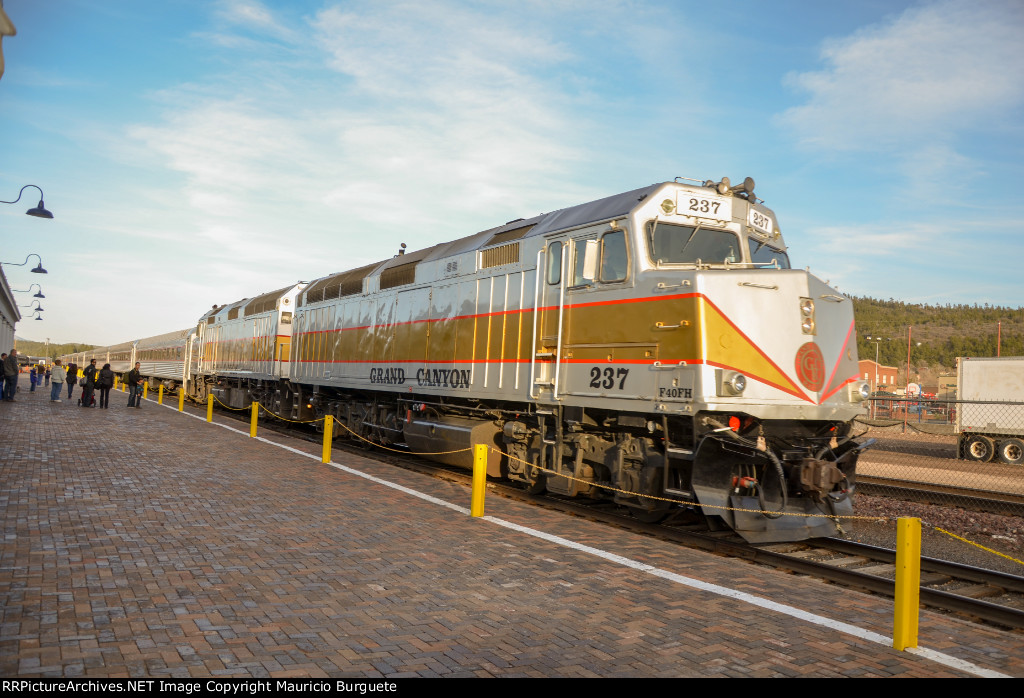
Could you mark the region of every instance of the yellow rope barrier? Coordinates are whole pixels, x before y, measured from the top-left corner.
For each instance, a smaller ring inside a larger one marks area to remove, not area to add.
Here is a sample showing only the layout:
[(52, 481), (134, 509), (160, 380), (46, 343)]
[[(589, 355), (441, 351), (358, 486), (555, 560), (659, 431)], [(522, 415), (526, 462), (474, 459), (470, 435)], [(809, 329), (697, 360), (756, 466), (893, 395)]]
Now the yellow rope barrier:
[(273, 412), (271, 410), (260, 403), (257, 403), (260, 409), (272, 416), (280, 420), (292, 423), (314, 423), (324, 421), (326, 417), (310, 420), (294, 420), (284, 417)]
[[(349, 428), (344, 423), (335, 418), (335, 423), (357, 438), (371, 445), (384, 450), (411, 455), (429, 456), (432, 455), (443, 455), (471, 451), (470, 447), (448, 451), (434, 452), (415, 452), (407, 450), (398, 449), (394, 449), (365, 438)], [(268, 414), (280, 420), (292, 423), (314, 423), (324, 421), (326, 417), (310, 420), (292, 420), (275, 413), (265, 406), (257, 402), (259, 408)], [(225, 404), (215, 395), (213, 395), (215, 401), (228, 410), (236, 411), (240, 411), (251, 408), (233, 408)]]
[(248, 409), (248, 407), (238, 408), (234, 408), (229, 406), (224, 403), (215, 395), (211, 393), (212, 396), (215, 401), (225, 408), (232, 411), (242, 411)]
[(348, 427), (341, 420), (336, 420), (336, 423), (357, 438), (376, 447), (389, 451), (411, 455), (443, 455), (463, 452), (468, 451), (472, 451), (471, 447), (448, 451), (436, 452), (414, 452), (407, 450), (393, 449), (382, 445), (363, 437)]
[(968, 544), (979, 548), (985, 551), (1012, 561), (1018, 564), (1024, 565), (1024, 561), (1014, 558), (1010, 556), (991, 549), (957, 535), (938, 527), (933, 527), (935, 530)]

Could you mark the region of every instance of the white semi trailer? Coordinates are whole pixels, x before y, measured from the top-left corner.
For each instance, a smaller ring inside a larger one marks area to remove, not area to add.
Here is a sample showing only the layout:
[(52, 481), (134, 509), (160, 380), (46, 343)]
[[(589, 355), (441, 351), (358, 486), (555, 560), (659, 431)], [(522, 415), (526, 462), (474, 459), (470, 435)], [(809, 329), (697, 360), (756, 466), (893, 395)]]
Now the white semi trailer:
[(955, 430), (959, 437), (959, 451), (965, 459), (986, 462), (996, 459), (1007, 464), (1024, 465), (1024, 357), (974, 358), (962, 357), (957, 359), (958, 395), (959, 402), (956, 409)]

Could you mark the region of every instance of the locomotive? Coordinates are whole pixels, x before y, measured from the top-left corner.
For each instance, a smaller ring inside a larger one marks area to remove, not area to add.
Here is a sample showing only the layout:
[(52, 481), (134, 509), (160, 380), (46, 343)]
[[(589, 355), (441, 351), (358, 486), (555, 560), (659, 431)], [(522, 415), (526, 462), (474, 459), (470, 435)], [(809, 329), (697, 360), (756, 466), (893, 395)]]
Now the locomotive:
[[(713, 527), (727, 527), (754, 543), (798, 540), (841, 532), (838, 516), (851, 514), (857, 457), (866, 446), (854, 439), (852, 424), (870, 393), (859, 377), (852, 302), (807, 271), (792, 269), (775, 214), (756, 197), (750, 177), (742, 182), (676, 179), (506, 224), (459, 239), (370, 264), (209, 309), (195, 327), (107, 349), (121, 372), (141, 360), (144, 375), (202, 400), (210, 393), (236, 409), (256, 401), (277, 414), (297, 421), (331, 415), (344, 427), (335, 434), (383, 445), (402, 445), (442, 462), (470, 466), (472, 445), (489, 445), (488, 472), (536, 492), (614, 501), (644, 520), (656, 520), (681, 509), (699, 511)], [(103, 349), (68, 358), (82, 363)]]

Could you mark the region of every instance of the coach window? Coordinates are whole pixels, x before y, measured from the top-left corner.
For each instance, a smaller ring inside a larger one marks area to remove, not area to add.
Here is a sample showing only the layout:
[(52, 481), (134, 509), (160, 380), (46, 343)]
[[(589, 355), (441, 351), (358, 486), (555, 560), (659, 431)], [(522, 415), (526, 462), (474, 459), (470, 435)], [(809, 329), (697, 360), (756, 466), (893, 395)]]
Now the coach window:
[(600, 280), (604, 283), (620, 282), (626, 280), (628, 273), (628, 255), (624, 230), (616, 230), (606, 233), (602, 238)]
[(560, 283), (561, 278), (563, 243), (557, 241), (549, 244), (548, 249), (548, 264), (547, 277), (548, 283), (554, 285)]

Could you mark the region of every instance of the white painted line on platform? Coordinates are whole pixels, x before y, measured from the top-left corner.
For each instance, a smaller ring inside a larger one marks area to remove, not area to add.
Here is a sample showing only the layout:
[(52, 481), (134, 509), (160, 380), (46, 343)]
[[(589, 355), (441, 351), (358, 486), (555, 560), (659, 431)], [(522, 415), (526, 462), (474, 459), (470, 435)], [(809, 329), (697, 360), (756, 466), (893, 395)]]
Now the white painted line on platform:
[[(849, 624), (737, 590), (688, 577), (597, 548), (491, 516), (484, 516), (482, 520), (565, 547), (589, 554), (672, 582), (746, 603), (853, 636), (891, 649), (893, 641), (890, 637)], [(906, 652), (963, 672), (986, 678), (1013, 678), (1008, 675), (981, 667), (962, 659), (926, 648), (907, 648)], [(329, 465), (337, 469), (469, 516), (471, 510), (404, 486), (332, 461)], [(260, 441), (321, 463), (321, 457), (260, 437), (255, 438)], [(249, 433), (217, 422), (213, 424), (250, 438)], [(189, 416), (205, 421), (205, 417), (182, 412)]]

